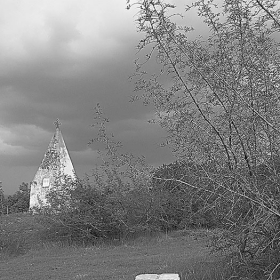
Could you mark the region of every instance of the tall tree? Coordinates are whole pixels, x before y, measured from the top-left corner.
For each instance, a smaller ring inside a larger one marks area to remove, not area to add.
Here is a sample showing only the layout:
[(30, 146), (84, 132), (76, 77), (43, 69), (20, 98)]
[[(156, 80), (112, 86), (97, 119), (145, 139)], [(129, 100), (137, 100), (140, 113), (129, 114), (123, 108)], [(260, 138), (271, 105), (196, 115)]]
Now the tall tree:
[(5, 210), (9, 213), (25, 212), (29, 210), (30, 190), (30, 184), (24, 182), (23, 181), (19, 187), (19, 190), (13, 195), (8, 196), (6, 203), (7, 210)]
[[(237, 0), (231, 1), (199, 0), (185, 9), (187, 13), (196, 13), (203, 21), (210, 35), (191, 40), (194, 31), (185, 18), (186, 26), (179, 26), (176, 22), (176, 16), (171, 13), (175, 6), (160, 0), (140, 0), (130, 4), (138, 5), (138, 29), (146, 35), (139, 43), (139, 49), (146, 52), (145, 60), (137, 63), (136, 75), (138, 79), (135, 88), (144, 92), (143, 97), (146, 102), (152, 102), (155, 107), (158, 121), (167, 131), (169, 136), (168, 140), (179, 158), (187, 159), (210, 168), (205, 168), (203, 177), (210, 182), (204, 184), (203, 191), (211, 196), (217, 194), (209, 206), (224, 210), (224, 222), (226, 227), (238, 235), (237, 240), (240, 258), (248, 265), (248, 257), (259, 260), (261, 255), (265, 259), (256, 271), (267, 274), (273, 279), (280, 275), (280, 260), (275, 251), (280, 249), (279, 239), (280, 231), (279, 172), (277, 164), (279, 158), (280, 130), (280, 108), (279, 100), (280, 78), (280, 47), (276, 37), (280, 34), (279, 15), (279, 2), (274, 0), (260, 1)], [(147, 71), (147, 65), (154, 57), (160, 66), (159, 72), (151, 75)], [(183, 181), (186, 187), (201, 189), (201, 186)]]
[(5, 204), (4, 192), (2, 187), (2, 183), (0, 180), (0, 214), (1, 216), (4, 212)]

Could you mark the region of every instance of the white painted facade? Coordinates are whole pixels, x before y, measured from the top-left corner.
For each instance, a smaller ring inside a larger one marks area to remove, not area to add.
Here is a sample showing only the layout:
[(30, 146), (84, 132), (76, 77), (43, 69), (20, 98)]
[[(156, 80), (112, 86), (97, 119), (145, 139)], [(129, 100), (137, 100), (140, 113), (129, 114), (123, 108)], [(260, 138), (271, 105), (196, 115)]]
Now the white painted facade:
[(56, 128), (55, 133), (51, 140), (42, 162), (37, 171), (31, 185), (30, 198), (30, 210), (39, 209), (48, 206), (47, 198), (47, 194), (57, 186), (58, 178), (61, 178), (61, 176), (66, 176), (74, 180), (76, 179), (74, 168), (62, 135), (60, 128), (60, 124), (58, 120), (55, 122)]

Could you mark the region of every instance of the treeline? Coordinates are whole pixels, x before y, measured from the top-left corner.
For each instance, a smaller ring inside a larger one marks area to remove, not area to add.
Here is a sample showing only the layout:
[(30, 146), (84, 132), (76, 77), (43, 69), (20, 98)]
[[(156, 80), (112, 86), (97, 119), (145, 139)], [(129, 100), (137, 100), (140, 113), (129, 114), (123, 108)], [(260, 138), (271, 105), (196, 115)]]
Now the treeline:
[[(94, 177), (94, 183), (87, 179), (72, 181), (66, 179), (64, 185), (49, 194), (48, 199), (51, 207), (44, 209), (45, 215), (50, 217), (57, 234), (62, 234), (57, 231), (57, 226), (72, 240), (81, 240), (92, 242), (99, 238), (125, 238), (141, 232), (164, 231), (178, 230), (201, 227), (206, 228), (216, 228), (231, 229), (233, 224), (239, 224), (243, 227), (254, 218), (254, 202), (246, 198), (245, 189), (243, 199), (238, 193), (232, 202), (227, 200), (227, 192), (211, 180), (207, 175), (215, 171), (217, 177), (225, 174), (226, 170), (215, 170), (214, 163), (210, 165), (199, 165), (192, 162), (176, 161), (169, 164), (165, 164), (152, 170), (147, 176), (146, 180), (143, 179), (144, 174), (139, 174), (131, 181), (124, 177), (124, 172), (107, 165), (106, 171), (95, 170)], [(262, 192), (264, 196), (272, 194), (279, 195), (278, 186), (275, 181), (275, 172), (280, 175), (280, 158), (273, 161), (274, 169), (273, 173), (266, 164), (260, 164), (256, 171), (256, 181), (258, 181), (258, 192)], [(14, 196), (24, 199), (23, 194), (19, 191)], [(279, 227), (279, 223), (275, 221), (275, 231)], [(240, 176), (249, 176), (240, 170)], [(15, 206), (20, 204), (21, 199)]]
[(19, 186), (19, 190), (14, 194), (6, 197), (5, 198), (3, 190), (1, 188), (0, 195), (0, 215), (15, 213), (26, 212), (29, 210), (30, 190), (30, 184), (24, 182)]
[(46, 215), (42, 218), (49, 221), (50, 225), (57, 236), (67, 237), (73, 241), (93, 242), (98, 239), (126, 239), (147, 232), (153, 232), (177, 230), (181, 229), (203, 227), (212, 228), (218, 225), (219, 219), (213, 211), (208, 208), (202, 191), (189, 188), (173, 179), (184, 178), (194, 182), (200, 175), (201, 170), (196, 164), (183, 162), (176, 162), (161, 166), (150, 172), (149, 177), (143, 184), (143, 174), (137, 176), (131, 181), (123, 177), (123, 172), (107, 166), (106, 173), (95, 173), (95, 182), (91, 183), (87, 180), (68, 181), (59, 189), (49, 194), (49, 202), (51, 206), (44, 210)]

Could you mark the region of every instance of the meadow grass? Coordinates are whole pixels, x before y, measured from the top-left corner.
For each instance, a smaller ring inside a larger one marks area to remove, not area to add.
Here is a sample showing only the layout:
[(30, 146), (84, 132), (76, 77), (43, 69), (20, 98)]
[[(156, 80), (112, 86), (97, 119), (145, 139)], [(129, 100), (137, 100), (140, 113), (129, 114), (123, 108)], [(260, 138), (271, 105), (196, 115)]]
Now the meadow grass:
[[(141, 237), (118, 244), (101, 244), (89, 247), (61, 246), (61, 243), (45, 243), (40, 246), (36, 246), (35, 238), (39, 241), (38, 233), (42, 229), (29, 217), (18, 216), (14, 219), (24, 219), (18, 221), (21, 230), (28, 228), (31, 236), (25, 235), (29, 231), (23, 230), (26, 239), (21, 245), (22, 247), (27, 246), (20, 254), (14, 255), (3, 254), (0, 263), (0, 279), (7, 280), (24, 280), (69, 279), (124, 280), (134, 280), (136, 275), (144, 273), (179, 273), (182, 280), (213, 280), (224, 279), (225, 272), (223, 265), (222, 257), (209, 254), (209, 250), (206, 246), (206, 234), (194, 231), (175, 232), (170, 234), (164, 234), (152, 237)], [(12, 236), (17, 236), (19, 228), (12, 221), (11, 217), (4, 221), (8, 224), (10, 231), (13, 227), (17, 230)], [(22, 223), (25, 219), (29, 220), (29, 224), (25, 222), (26, 228)], [(34, 228), (35, 233), (31, 233)]]
[(0, 256), (1, 258), (9, 256), (17, 256), (25, 253), (31, 249), (37, 247), (41, 242), (41, 237), (42, 233), (45, 229), (43, 225), (41, 225), (36, 221), (35, 217), (27, 213), (18, 213), (16, 214), (6, 215), (0, 216)]

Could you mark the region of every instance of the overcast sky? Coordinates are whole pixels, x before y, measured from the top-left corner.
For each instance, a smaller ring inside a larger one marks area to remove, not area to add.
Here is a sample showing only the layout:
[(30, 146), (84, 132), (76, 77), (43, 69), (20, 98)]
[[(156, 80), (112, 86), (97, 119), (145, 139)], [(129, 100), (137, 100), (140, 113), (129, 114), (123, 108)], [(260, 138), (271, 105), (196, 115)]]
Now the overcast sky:
[(161, 128), (146, 121), (152, 117), (152, 108), (145, 107), (139, 102), (133, 103), (129, 102), (135, 86), (127, 78), (135, 71), (133, 62), (136, 58), (136, 46), (140, 36), (136, 31), (135, 19), (135, 11), (126, 11), (126, 0), (111, 0), (105, 1), (93, 0), (0, 0), (0, 99), (0, 176), (5, 194), (13, 194), (18, 188), (21, 182), (28, 182), (32, 181), (55, 130), (53, 123), (58, 117), (62, 124), (61, 129), (78, 176), (82, 177), (95, 167), (97, 146), (86, 144), (97, 135), (92, 127), (95, 105), (99, 102), (110, 121), (110, 129), (118, 140), (122, 141), (127, 151), (146, 156), (148, 162), (157, 165), (173, 161), (170, 150), (158, 147), (164, 140), (165, 135)]

